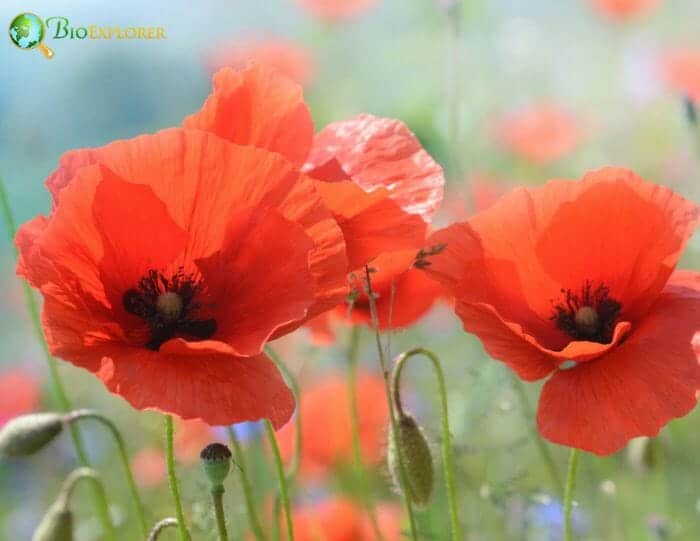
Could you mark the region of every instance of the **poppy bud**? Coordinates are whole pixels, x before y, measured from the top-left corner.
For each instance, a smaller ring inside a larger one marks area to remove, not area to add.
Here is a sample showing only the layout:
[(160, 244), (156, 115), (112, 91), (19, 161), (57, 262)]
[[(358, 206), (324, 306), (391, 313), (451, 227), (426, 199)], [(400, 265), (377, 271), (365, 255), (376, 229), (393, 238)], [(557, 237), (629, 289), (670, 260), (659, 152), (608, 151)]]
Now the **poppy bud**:
[(212, 443), (205, 447), (200, 454), (204, 471), (213, 487), (221, 486), (226, 478), (230, 470), (232, 454), (230, 450), (226, 445), (219, 443)]
[(73, 541), (73, 514), (66, 506), (64, 501), (59, 500), (50, 507), (33, 534), (32, 541)]
[(693, 99), (689, 97), (685, 97), (684, 102), (684, 107), (685, 115), (687, 120), (692, 126), (696, 126), (698, 123), (698, 117), (696, 108)]
[(30, 455), (40, 450), (54, 439), (63, 430), (63, 415), (56, 413), (35, 413), (19, 416), (9, 421), (0, 431), (0, 457), (16, 457)]
[(662, 457), (663, 447), (660, 441), (656, 438), (642, 437), (631, 439), (627, 447), (627, 457), (630, 464), (638, 473), (648, 473), (654, 469), (658, 464)]
[(400, 490), (401, 469), (396, 447), (398, 445), (405, 476), (406, 489), (412, 502), (418, 506), (423, 507), (429, 502), (432, 492), (434, 481), (434, 471), (432, 455), (426, 438), (422, 430), (418, 425), (413, 417), (407, 414), (402, 414), (397, 421), (397, 427), (398, 433), (396, 438), (390, 433), (388, 449), (388, 467), (396, 487)]

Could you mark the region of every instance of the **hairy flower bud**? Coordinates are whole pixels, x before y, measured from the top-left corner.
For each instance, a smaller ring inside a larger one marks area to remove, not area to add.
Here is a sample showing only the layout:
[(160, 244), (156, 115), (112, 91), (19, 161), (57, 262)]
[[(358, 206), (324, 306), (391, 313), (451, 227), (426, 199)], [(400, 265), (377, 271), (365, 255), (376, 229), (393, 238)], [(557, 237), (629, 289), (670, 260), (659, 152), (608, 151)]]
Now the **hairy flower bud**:
[(429, 445), (423, 432), (413, 417), (407, 414), (402, 414), (397, 421), (397, 432), (396, 443), (394, 436), (390, 433), (388, 449), (388, 467), (396, 488), (400, 489), (401, 472), (397, 447), (401, 455), (405, 477), (406, 489), (411, 500), (415, 504), (422, 507), (428, 504), (432, 493), (434, 481), (434, 471), (433, 460)]
[(54, 439), (63, 430), (63, 415), (56, 413), (35, 413), (20, 416), (8, 421), (0, 431), (0, 457), (16, 457), (30, 455), (40, 450)]
[(226, 445), (219, 443), (212, 443), (205, 447), (200, 454), (204, 471), (208, 478), (212, 486), (220, 486), (226, 478), (230, 470), (232, 454), (230, 450)]
[(64, 501), (59, 500), (50, 507), (33, 534), (32, 541), (73, 541), (73, 514), (65, 505)]

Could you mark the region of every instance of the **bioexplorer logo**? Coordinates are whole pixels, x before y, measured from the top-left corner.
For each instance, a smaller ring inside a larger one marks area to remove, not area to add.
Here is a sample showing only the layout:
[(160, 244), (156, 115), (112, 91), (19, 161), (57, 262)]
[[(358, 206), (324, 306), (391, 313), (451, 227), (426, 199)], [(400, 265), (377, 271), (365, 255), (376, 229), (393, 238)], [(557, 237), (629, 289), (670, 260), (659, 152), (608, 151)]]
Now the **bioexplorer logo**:
[(27, 12), (15, 16), (10, 23), (8, 32), (10, 39), (15, 46), (23, 50), (39, 49), (48, 60), (54, 57), (54, 51), (43, 43), (47, 37), (53, 40), (67, 39), (72, 40), (109, 40), (113, 39), (140, 40), (158, 40), (167, 39), (165, 27), (159, 26), (104, 26), (92, 24), (85, 26), (74, 26), (67, 17), (57, 16), (48, 17), (44, 22), (37, 14)]

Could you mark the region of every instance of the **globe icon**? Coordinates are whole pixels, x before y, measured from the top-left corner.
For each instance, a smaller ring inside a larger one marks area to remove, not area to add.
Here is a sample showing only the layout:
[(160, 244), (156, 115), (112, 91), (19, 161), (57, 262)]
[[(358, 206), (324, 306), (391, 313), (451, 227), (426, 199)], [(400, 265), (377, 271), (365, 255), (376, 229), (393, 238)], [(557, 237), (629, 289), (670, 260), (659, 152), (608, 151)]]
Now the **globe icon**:
[(12, 42), (21, 49), (26, 50), (30, 50), (38, 47), (46, 58), (52, 58), (53, 52), (49, 48), (42, 44), (45, 34), (45, 29), (43, 21), (36, 15), (32, 13), (23, 13), (16, 16), (9, 25), (9, 35)]

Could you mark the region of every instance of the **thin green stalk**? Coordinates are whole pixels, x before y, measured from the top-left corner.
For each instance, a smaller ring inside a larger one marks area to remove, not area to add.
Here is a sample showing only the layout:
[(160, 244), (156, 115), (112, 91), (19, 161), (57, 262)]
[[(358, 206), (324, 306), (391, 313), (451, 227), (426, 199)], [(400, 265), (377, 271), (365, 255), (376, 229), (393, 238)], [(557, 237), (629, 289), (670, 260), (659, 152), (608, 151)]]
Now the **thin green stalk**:
[(268, 418), (264, 422), (267, 435), (272, 451), (279, 483), (280, 494), (284, 510), (287, 533), (287, 541), (294, 541), (294, 535), (291, 511), (290, 501), (288, 493), (287, 481), (282, 460), (272, 424)]
[(145, 514), (145, 509), (136, 484), (131, 468), (125, 442), (120, 432), (114, 423), (105, 416), (94, 410), (83, 409), (71, 412), (66, 418), (66, 421), (72, 425), (72, 423), (81, 419), (93, 419), (103, 424), (110, 432), (114, 438), (118, 448), (120, 457), (125, 471), (127, 482), (136, 510), (142, 533), (144, 537), (148, 536), (149, 532)]
[(573, 495), (575, 488), (576, 475), (579, 461), (579, 450), (575, 448), (572, 448), (569, 461), (564, 497), (564, 541), (573, 541), (573, 535), (571, 523), (571, 519), (573, 506)]
[(374, 507), (369, 492), (365, 467), (362, 454), (359, 430), (359, 419), (356, 388), (359, 345), (359, 327), (355, 324), (351, 329), (347, 356), (348, 366), (348, 390), (353, 457), (357, 475), (360, 483), (361, 497), (363, 505), (370, 521), (371, 526), (378, 541), (383, 541), (384, 538), (380, 530)]
[(521, 411), (527, 425), (530, 436), (537, 448), (543, 462), (548, 471), (550, 477), (558, 496), (562, 497), (564, 493), (564, 488), (555, 462), (547, 444), (540, 436), (534, 423), (534, 413), (529, 402), (524, 385), (520, 379), (514, 376), (513, 379), (513, 387), (519, 400)]
[(223, 485), (219, 485), (211, 488), (212, 501), (214, 506), (219, 541), (228, 541), (228, 536), (224, 511), (223, 506), (223, 499), (224, 489)]
[[(60, 409), (65, 412), (71, 411), (72, 407), (59, 373), (57, 361), (50, 353), (43, 333), (39, 309), (31, 288), (23, 279), (22, 283), (26, 307), (30, 315), (33, 330), (43, 351), (50, 377), (58, 403)], [(95, 502), (98, 518), (107, 536), (108, 541), (114, 541), (108, 504), (104, 492), (97, 489), (92, 485), (92, 498)], [(17, 228), (11, 209), (4, 182), (0, 175), (0, 207), (5, 221), (10, 243), (18, 256), (18, 251), (14, 244)], [(76, 453), (79, 465), (88, 468), (90, 464), (78, 426), (71, 425), (69, 429)]]
[(302, 450), (302, 420), (300, 404), (300, 391), (298, 383), (295, 377), (271, 346), (267, 345), (265, 348), (265, 352), (275, 364), (282, 374), (285, 380), (291, 388), (297, 406), (294, 419), (295, 427), (295, 434), (293, 455), (286, 473), (287, 483), (291, 485), (297, 475), (301, 460)]
[(257, 541), (265, 541), (265, 536), (262, 529), (255, 507), (251, 484), (247, 472), (246, 458), (234, 429), (232, 426), (228, 426), (228, 434), (234, 450), (235, 459), (238, 466), (239, 476), (243, 490), (248, 518), (250, 527)]
[(456, 177), (460, 178), (463, 172), (462, 156), (463, 150), (461, 144), (461, 129), (460, 124), (462, 111), (461, 102), (462, 86), (461, 82), (462, 72), (461, 66), (462, 58), (460, 48), (462, 33), (461, 25), (462, 10), (461, 1), (457, 0), (452, 6), (447, 9), (448, 39), (448, 51), (446, 57), (448, 65), (447, 114), (448, 142), (453, 173)]
[(394, 383), (394, 399), (397, 410), (401, 413), (400, 384), (402, 371), (408, 359), (416, 355), (423, 355), (431, 361), (438, 383), (441, 407), (442, 452), (443, 466), (446, 484), (452, 533), (452, 540), (461, 541), (463, 537), (459, 516), (454, 478), (454, 467), (452, 449), (451, 435), (449, 424), (447, 397), (444, 375), (439, 359), (432, 351), (424, 348), (416, 348), (400, 355), (395, 362)]
[(174, 434), (173, 419), (171, 415), (165, 415), (166, 449), (168, 478), (173, 500), (175, 506), (176, 514), (181, 541), (190, 541), (190, 538), (185, 521), (179, 490), (178, 482), (176, 474), (174, 451)]
[[(85, 480), (89, 481), (93, 489), (97, 492), (101, 493), (106, 500), (106, 495), (104, 487), (99, 475), (96, 471), (88, 467), (81, 467), (71, 472), (67, 478), (63, 482), (57, 501), (60, 501), (62, 508), (67, 509), (73, 493), (79, 483)], [(115, 537), (115, 532), (114, 527), (110, 518), (108, 525), (108, 531), (110, 536)]]
[[(390, 415), (391, 432), (395, 449), (399, 449), (398, 438), (398, 424), (390, 387), (390, 370), (384, 352), (382, 345), (375, 297), (371, 284), (371, 275), (369, 267), (365, 266), (366, 293), (368, 297), (372, 326), (375, 336), (376, 345), (379, 357), (379, 361), (384, 381), (385, 392)], [(404, 504), (409, 521), (412, 541), (417, 541), (418, 539), (416, 520), (414, 515), (413, 506), (408, 493), (405, 468), (402, 453), (398, 452), (397, 456), (399, 468), (399, 479), (401, 491), (403, 495)]]
[(155, 524), (148, 536), (147, 541), (157, 541), (159, 536), (162, 531), (169, 527), (177, 527), (178, 523), (177, 519), (169, 517), (162, 520)]

